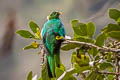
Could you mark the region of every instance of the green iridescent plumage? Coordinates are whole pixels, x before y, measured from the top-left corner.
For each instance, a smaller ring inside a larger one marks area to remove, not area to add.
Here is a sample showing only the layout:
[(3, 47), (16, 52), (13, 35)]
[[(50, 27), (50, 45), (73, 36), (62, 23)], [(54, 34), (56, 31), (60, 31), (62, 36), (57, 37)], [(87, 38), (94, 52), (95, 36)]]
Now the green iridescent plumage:
[(46, 59), (47, 57), (48, 72), (49, 77), (53, 77), (57, 76), (55, 74), (55, 69), (56, 67), (60, 67), (60, 48), (61, 44), (63, 41), (63, 39), (59, 39), (59, 40), (55, 38), (59, 36), (59, 37), (63, 36), (61, 37), (65, 37), (65, 33), (64, 26), (61, 22), (61, 20), (59, 18), (60, 13), (58, 12), (53, 12), (49, 15), (51, 16), (48, 16), (48, 21), (45, 23), (41, 32), (42, 41), (45, 47), (47, 52), (47, 56)]

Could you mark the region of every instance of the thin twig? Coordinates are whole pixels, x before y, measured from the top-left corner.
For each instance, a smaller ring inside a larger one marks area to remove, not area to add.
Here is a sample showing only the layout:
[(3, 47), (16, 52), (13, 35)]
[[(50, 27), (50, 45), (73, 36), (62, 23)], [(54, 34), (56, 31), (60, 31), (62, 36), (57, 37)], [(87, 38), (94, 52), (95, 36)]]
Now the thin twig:
[(112, 48), (104, 47), (100, 47), (91, 43), (84, 42), (76, 41), (68, 40), (64, 40), (69, 43), (74, 43), (83, 45), (96, 48), (97, 50), (106, 52), (110, 52), (119, 53), (120, 51), (120, 49)]

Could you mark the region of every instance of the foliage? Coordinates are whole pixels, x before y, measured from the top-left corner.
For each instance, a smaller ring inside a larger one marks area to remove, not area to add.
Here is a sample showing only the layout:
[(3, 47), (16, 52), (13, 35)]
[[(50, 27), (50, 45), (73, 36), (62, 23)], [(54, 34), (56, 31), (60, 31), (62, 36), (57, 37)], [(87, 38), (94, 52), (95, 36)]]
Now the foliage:
[[(57, 67), (56, 70), (56, 77), (51, 79), (51, 78), (48, 77), (46, 62), (43, 64), (41, 74), (42, 72), (41, 78), (37, 79), (40, 80), (54, 80), (58, 79), (62, 77), (62, 80), (76, 80), (75, 74), (84, 80), (111, 80), (115, 79), (118, 80), (117, 74), (120, 74), (119, 71), (118, 69), (117, 71), (117, 67), (120, 67), (119, 65), (117, 65), (119, 62), (119, 57), (120, 59), (118, 52), (113, 52), (112, 49), (120, 49), (120, 11), (116, 9), (109, 9), (109, 17), (115, 21), (116, 21), (116, 24), (110, 23), (100, 31), (102, 32), (98, 34), (96, 38), (94, 38), (94, 33), (95, 35), (96, 28), (93, 22), (84, 23), (79, 21), (80, 20), (71, 20), (71, 24), (73, 29), (74, 35), (74, 37), (70, 40), (68, 41), (73, 41), (73, 43), (71, 42), (69, 42), (65, 45), (60, 48), (65, 51), (72, 50), (71, 61), (72, 67), (70, 70), (66, 70), (63, 64), (62, 66), (61, 64), (60, 68)], [(16, 33), (25, 38), (35, 39), (34, 40), (34, 42), (33, 42), (29, 45), (23, 48), (25, 49), (23, 50), (32, 49), (30, 48), (35, 49), (40, 48), (40, 43), (37, 43), (36, 39), (37, 40), (41, 40), (40, 32), (40, 28), (39, 27), (35, 22), (31, 21), (29, 24), (29, 26), (33, 33), (30, 32), (26, 30), (20, 30), (16, 31)], [(31, 71), (28, 75), (27, 80), (32, 80), (32, 73)], [(85, 42), (85, 44), (76, 43), (79, 42)], [(92, 45), (98, 46), (96, 47), (90, 46)], [(74, 41), (78, 41), (75, 43), (74, 42)], [(105, 50), (108, 49), (108, 51)], [(66, 38), (65, 40), (67, 41)], [(102, 47), (102, 51), (101, 49)]]

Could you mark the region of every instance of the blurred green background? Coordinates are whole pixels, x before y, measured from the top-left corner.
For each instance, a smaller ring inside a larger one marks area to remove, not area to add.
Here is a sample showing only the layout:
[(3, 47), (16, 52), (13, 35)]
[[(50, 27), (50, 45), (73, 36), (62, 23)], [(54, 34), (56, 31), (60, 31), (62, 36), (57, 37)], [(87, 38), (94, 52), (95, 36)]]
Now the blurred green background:
[[(32, 20), (35, 21), (42, 29), (43, 24), (47, 21), (47, 16), (53, 11), (60, 11), (63, 13), (61, 17), (62, 22), (64, 23), (67, 35), (72, 36), (73, 32), (70, 24), (70, 20), (73, 19), (78, 19), (83, 22), (87, 22), (92, 21), (95, 23), (96, 27), (96, 34), (100, 32), (101, 29), (109, 23), (114, 21), (109, 19), (108, 14), (108, 8), (120, 8), (120, 0), (0, 0), (0, 80), (26, 80), (26, 79), (28, 72), (32, 70), (34, 74), (38, 74), (39, 77), (41, 68), (40, 63), (41, 65), (41, 55), (39, 55), (36, 53), (40, 50), (29, 50), (25, 51), (21, 49), (24, 47), (24, 46), (29, 44), (32, 40), (27, 40), (22, 38), (15, 34), (15, 30), (22, 29), (26, 29), (30, 30), (28, 27), (28, 22)], [(69, 67), (70, 69), (70, 58), (71, 52), (65, 52), (61, 51), (61, 55), (62, 61), (68, 69)]]

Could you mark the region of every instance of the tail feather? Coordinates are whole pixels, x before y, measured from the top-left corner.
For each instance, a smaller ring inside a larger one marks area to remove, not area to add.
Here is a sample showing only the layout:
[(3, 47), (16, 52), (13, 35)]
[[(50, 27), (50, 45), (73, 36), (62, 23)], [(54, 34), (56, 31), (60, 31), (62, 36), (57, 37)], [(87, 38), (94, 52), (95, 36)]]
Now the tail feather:
[(48, 62), (48, 61), (47, 59), (47, 64), (48, 74), (51, 79), (53, 76), (51, 71), (50, 66)]
[(56, 54), (55, 54), (51, 56), (49, 56), (51, 55), (47, 56), (47, 60), (48, 70), (48, 74), (50, 78), (56, 77), (55, 72), (56, 67), (60, 67), (60, 54), (58, 53)]

